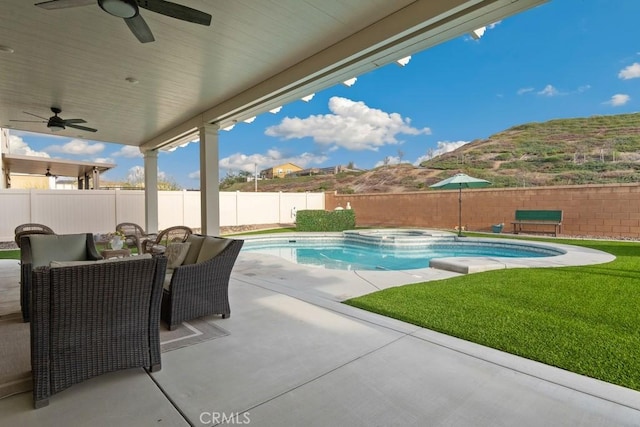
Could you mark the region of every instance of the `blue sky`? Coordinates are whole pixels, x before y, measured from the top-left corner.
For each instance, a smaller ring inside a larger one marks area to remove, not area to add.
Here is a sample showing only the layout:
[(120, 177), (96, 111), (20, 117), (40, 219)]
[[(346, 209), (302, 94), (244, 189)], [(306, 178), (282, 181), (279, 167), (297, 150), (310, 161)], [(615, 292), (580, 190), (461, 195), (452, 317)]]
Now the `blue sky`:
[[(406, 162), (417, 164), (427, 156), (450, 150), (476, 139), (484, 138), (515, 125), (552, 119), (637, 112), (640, 101), (640, 38), (636, 35), (640, 5), (639, 0), (553, 0), (548, 3), (491, 25), (479, 40), (463, 36), (414, 55), (405, 67), (392, 64), (358, 77), (353, 86), (338, 85), (317, 94), (308, 102), (300, 100), (284, 106), (279, 112), (261, 114), (251, 123), (239, 123), (230, 131), (220, 130), (220, 160), (221, 176), (243, 170), (253, 173), (256, 162), (260, 170), (290, 161), (304, 168), (343, 165), (352, 161), (359, 168), (368, 169), (378, 166), (386, 159), (389, 163)], [(104, 176), (105, 180), (126, 180), (140, 174), (144, 161), (135, 147), (12, 131), (11, 151), (15, 154), (38, 154), (68, 159), (111, 162), (119, 165)], [(197, 142), (169, 153), (162, 152), (158, 160), (160, 175), (187, 189), (199, 189), (199, 167)]]

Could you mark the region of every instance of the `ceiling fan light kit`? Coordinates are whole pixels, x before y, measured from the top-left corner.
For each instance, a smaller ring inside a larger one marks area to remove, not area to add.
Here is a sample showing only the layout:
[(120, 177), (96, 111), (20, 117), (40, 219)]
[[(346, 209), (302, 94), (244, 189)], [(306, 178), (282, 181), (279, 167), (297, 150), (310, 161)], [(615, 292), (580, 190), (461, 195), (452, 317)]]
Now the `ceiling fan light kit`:
[(138, 8), (137, 3), (133, 0), (98, 0), (98, 3), (101, 8), (108, 13), (114, 16), (122, 18), (132, 18), (138, 14)]

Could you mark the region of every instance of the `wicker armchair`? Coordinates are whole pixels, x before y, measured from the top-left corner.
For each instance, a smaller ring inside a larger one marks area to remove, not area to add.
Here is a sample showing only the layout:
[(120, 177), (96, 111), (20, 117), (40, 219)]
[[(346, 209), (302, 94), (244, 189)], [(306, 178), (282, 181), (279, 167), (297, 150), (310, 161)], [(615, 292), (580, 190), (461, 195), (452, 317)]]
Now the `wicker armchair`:
[(116, 226), (116, 231), (122, 233), (125, 237), (125, 245), (130, 248), (136, 247), (138, 253), (141, 254), (143, 253), (143, 245), (146, 240), (155, 240), (157, 237), (157, 233), (146, 233), (144, 229), (140, 226), (138, 224), (125, 222), (126, 223), (121, 223)]
[[(165, 281), (162, 300), (162, 318), (167, 324), (170, 330), (184, 321), (203, 316), (214, 314), (220, 314), (224, 318), (230, 317), (230, 307), (228, 293), (229, 282), (232, 269), (244, 242), (241, 240), (227, 239), (210, 236), (193, 235), (187, 242), (191, 241), (189, 251), (196, 251), (200, 254), (188, 254), (186, 258), (197, 258), (197, 262), (184, 264), (174, 268)], [(208, 239), (215, 239), (214, 244), (222, 243), (224, 248), (217, 254), (210, 258), (205, 254), (207, 243), (197, 242), (200, 237)]]
[(141, 367), (157, 372), (161, 367), (159, 329), (161, 293), (166, 267), (166, 258), (162, 256), (155, 257), (139, 256), (122, 259), (80, 263), (76, 262), (58, 263), (63, 265), (56, 267), (38, 267), (33, 273), (31, 336), (31, 357), (33, 380), (33, 399), (35, 409), (49, 404), (49, 397), (79, 382), (116, 370)]
[(36, 223), (25, 223), (27, 224), (22, 224), (16, 227), (14, 231), (15, 235), (15, 241), (19, 248), (20, 246), (20, 240), (22, 236), (33, 234), (55, 234), (53, 230), (49, 227), (45, 225)]
[(80, 234), (60, 235), (33, 234), (22, 235), (20, 242), (20, 265), (21, 269), (20, 284), (20, 296), (22, 312), (24, 322), (30, 322), (30, 295), (32, 284), (32, 271), (36, 268), (42, 266), (48, 266), (51, 261), (68, 261), (97, 260), (102, 259), (96, 248), (93, 233)]
[(143, 245), (143, 253), (161, 254), (165, 252), (166, 248), (170, 243), (185, 242), (189, 235), (193, 234), (192, 229), (186, 226), (173, 226), (161, 231), (154, 240), (146, 240)]

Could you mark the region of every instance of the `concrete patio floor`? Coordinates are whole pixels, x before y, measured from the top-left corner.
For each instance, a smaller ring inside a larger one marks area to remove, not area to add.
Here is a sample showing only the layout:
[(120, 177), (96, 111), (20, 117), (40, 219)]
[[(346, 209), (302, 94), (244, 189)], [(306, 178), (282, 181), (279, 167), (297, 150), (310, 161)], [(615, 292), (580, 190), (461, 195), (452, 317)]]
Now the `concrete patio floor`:
[(216, 425), (215, 421), (260, 426), (513, 426), (640, 425), (640, 393), (411, 325), (341, 304), (340, 300), (391, 286), (454, 276), (453, 272), (430, 269), (406, 272), (340, 271), (303, 267), (269, 255), (241, 253), (233, 272), (230, 287), (232, 318), (216, 320), (216, 324), (230, 332), (228, 336), (162, 354), (162, 371), (148, 375), (142, 368), (112, 373), (81, 383), (51, 397), (50, 406), (34, 411), (30, 392), (0, 400), (0, 426), (85, 426)]

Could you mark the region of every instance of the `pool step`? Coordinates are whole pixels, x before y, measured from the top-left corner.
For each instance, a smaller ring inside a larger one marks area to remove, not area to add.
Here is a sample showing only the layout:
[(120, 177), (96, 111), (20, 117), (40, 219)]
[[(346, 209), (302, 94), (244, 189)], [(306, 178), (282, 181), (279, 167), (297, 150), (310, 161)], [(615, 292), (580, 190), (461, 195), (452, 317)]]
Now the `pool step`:
[(463, 274), (467, 274), (508, 268), (506, 264), (496, 259), (485, 257), (450, 257), (446, 258), (442, 258), (432, 259), (428, 265), (432, 268), (449, 271)]

